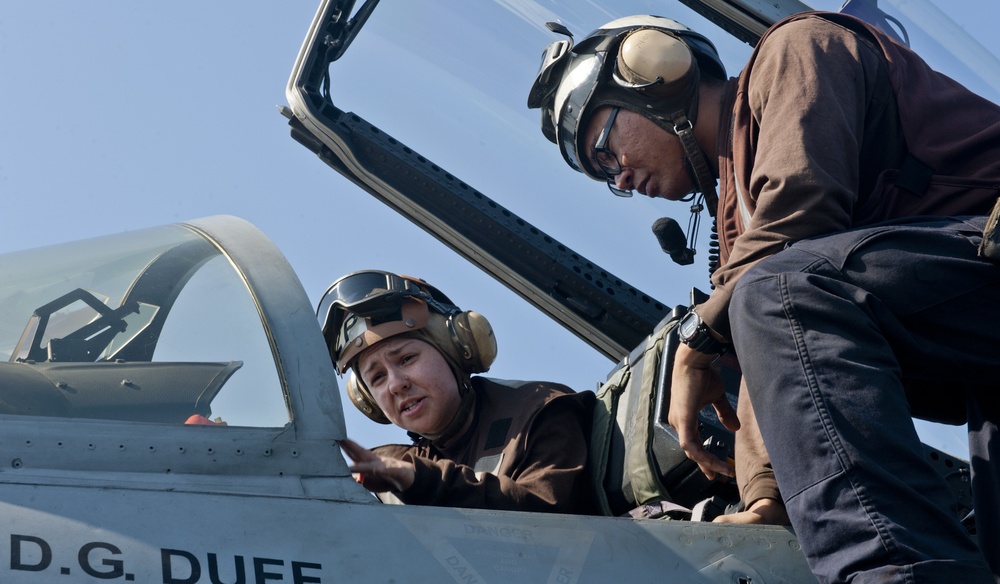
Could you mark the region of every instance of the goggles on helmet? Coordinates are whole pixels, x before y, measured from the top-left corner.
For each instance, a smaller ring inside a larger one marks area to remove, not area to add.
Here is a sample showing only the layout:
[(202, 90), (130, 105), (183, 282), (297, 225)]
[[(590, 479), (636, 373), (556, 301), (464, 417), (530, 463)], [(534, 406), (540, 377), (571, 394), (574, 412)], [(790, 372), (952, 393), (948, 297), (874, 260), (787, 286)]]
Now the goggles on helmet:
[(546, 23), (554, 31), (569, 36), (570, 40), (559, 40), (552, 43), (543, 52), (541, 66), (529, 94), (527, 104), (530, 109), (541, 108), (541, 126), (543, 134), (552, 142), (558, 144), (566, 162), (575, 170), (594, 176), (582, 163), (578, 155), (575, 140), (580, 118), (598, 85), (598, 78), (604, 68), (605, 52), (578, 54), (579, 48), (574, 49), (571, 33), (564, 28), (557, 28), (557, 23)]
[(317, 312), (322, 326), (328, 322), (330, 312), (335, 306), (347, 310), (355, 310), (360, 313), (375, 313), (382, 309), (388, 309), (394, 306), (398, 308), (398, 301), (401, 296), (423, 294), (417, 283), (392, 273), (379, 271), (360, 271), (343, 276), (330, 286), (322, 299)]
[[(598, 28), (574, 46), (569, 31), (559, 25), (550, 24), (548, 28), (571, 39), (554, 41), (544, 52), (541, 67), (528, 97), (528, 107), (542, 109), (542, 133), (559, 147), (564, 159), (570, 167), (597, 180), (607, 181), (607, 173), (594, 165), (588, 156), (593, 145), (581, 143), (591, 112), (601, 105), (619, 106), (641, 113), (669, 131), (674, 132), (673, 116), (680, 112), (691, 124), (695, 121), (697, 101), (697, 76), (699, 68), (707, 71), (714, 77), (725, 79), (725, 69), (714, 47), (708, 39), (680, 23), (663, 17), (639, 15), (614, 20)], [(687, 89), (661, 95), (659, 79), (642, 84), (629, 83), (619, 75), (617, 68), (618, 50), (629, 33), (640, 29), (659, 30), (682, 41), (689, 49), (697, 64), (693, 71), (694, 77)]]
[(331, 285), (321, 300), (316, 313), (333, 359), (339, 373), (344, 373), (355, 356), (365, 348), (389, 337), (420, 329), (427, 325), (430, 306), (443, 315), (459, 311), (448, 298), (435, 288), (421, 281), (388, 272), (370, 270), (351, 273), (340, 278)]

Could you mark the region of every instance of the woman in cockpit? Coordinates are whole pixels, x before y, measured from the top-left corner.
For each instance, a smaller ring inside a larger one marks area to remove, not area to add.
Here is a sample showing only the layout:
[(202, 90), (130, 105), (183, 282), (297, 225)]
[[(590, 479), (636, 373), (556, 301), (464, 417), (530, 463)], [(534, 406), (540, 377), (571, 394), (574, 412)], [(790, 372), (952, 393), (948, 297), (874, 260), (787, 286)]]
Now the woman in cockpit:
[(490, 509), (576, 513), (595, 513), (587, 469), (587, 439), (595, 396), (590, 392), (576, 393), (562, 385), (545, 382), (512, 382), (471, 375), (487, 371), (496, 356), (496, 341), (488, 321), (480, 314), (459, 309), (440, 291), (421, 280), (380, 271), (364, 271), (346, 275), (333, 283), (324, 296), (318, 312), (332, 360), (340, 374), (352, 369), (346, 388), (353, 404), (369, 418), (383, 424), (392, 423), (408, 431), (412, 445), (385, 445), (370, 451), (350, 440), (340, 441), (344, 452), (355, 462), (350, 467), (361, 484), (387, 502)]

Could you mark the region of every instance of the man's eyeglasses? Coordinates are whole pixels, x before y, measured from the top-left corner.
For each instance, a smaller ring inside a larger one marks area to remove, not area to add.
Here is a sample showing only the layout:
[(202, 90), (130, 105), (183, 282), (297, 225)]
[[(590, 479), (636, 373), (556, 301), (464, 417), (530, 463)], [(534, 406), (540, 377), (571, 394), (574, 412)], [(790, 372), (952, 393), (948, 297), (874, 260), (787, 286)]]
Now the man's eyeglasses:
[(595, 156), (600, 170), (604, 173), (609, 190), (615, 195), (621, 197), (632, 197), (632, 191), (618, 188), (616, 184), (616, 177), (621, 174), (622, 168), (619, 160), (617, 156), (612, 150), (607, 147), (607, 142), (613, 125), (620, 108), (618, 107), (613, 107), (608, 117), (607, 121), (598, 138), (594, 148), (595, 152)]

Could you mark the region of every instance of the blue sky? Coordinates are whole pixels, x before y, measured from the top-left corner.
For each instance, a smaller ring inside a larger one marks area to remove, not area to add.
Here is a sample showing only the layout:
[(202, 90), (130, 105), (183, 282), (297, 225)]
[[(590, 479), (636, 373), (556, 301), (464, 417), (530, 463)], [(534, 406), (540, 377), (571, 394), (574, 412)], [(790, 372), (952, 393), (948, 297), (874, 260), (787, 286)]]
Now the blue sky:
[[(7, 88), (0, 96), (0, 253), (218, 214), (233, 214), (253, 222), (284, 251), (314, 302), (333, 279), (350, 271), (371, 267), (425, 277), (464, 307), (487, 315), (497, 332), (501, 352), (491, 376), (549, 379), (592, 390), (614, 365), (430, 237), (335, 173), (289, 136), (285, 119), (278, 114), (291, 68), (318, 2), (80, 2), (56, 1), (5, 3), (0, 9), (0, 74)], [(648, 225), (665, 213), (686, 222), (684, 208), (642, 199), (614, 200), (604, 187), (570, 170), (538, 131), (536, 113), (523, 105), (543, 46), (555, 38), (537, 25), (554, 11), (579, 36), (601, 23), (627, 13), (619, 3), (612, 12), (595, 3), (500, 0), (470, 8), (463, 2), (421, 4), (406, 0), (383, 0), (370, 25), (336, 70), (334, 101), (369, 119), (460, 178), (627, 281), (670, 304), (684, 303), (690, 286), (708, 287), (704, 262), (707, 221), (703, 223), (700, 261), (693, 267), (676, 267), (658, 250)], [(712, 37), (734, 75), (750, 50), (722, 34), (675, 1), (631, 1), (627, 8), (671, 16)], [(954, 7), (968, 31), (988, 40), (996, 56), (996, 6), (991, 2), (939, 2)], [(399, 432), (375, 426), (348, 407), (348, 431), (366, 445), (405, 439)], [(960, 433), (941, 429), (931, 433), (946, 449), (962, 450)], [(492, 39), (479, 31), (510, 26), (510, 36)]]

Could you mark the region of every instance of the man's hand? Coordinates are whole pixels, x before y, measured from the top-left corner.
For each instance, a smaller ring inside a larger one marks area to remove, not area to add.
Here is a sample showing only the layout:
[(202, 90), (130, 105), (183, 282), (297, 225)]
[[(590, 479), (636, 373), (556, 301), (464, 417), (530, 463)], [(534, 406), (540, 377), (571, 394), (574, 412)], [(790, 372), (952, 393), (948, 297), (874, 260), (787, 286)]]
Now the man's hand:
[(756, 501), (744, 511), (726, 515), (720, 515), (712, 520), (717, 523), (744, 524), (769, 525), (791, 525), (783, 503), (774, 499), (764, 498)]
[(740, 426), (735, 410), (727, 399), (721, 376), (711, 365), (715, 357), (698, 352), (681, 343), (675, 354), (672, 376), (668, 422), (678, 433), (679, 444), (689, 458), (697, 464), (706, 477), (713, 479), (717, 473), (734, 478), (736, 472), (732, 466), (708, 452), (703, 445), (698, 429), (698, 412), (709, 404), (713, 405), (720, 420), (727, 429), (735, 432)]
[(357, 480), (367, 489), (374, 492), (383, 492), (390, 491), (401, 492), (412, 486), (415, 479), (415, 467), (410, 463), (387, 457), (381, 457), (366, 449), (350, 439), (345, 438), (339, 441), (340, 448), (353, 460), (354, 464), (349, 466), (349, 470), (353, 473), (357, 473)]

